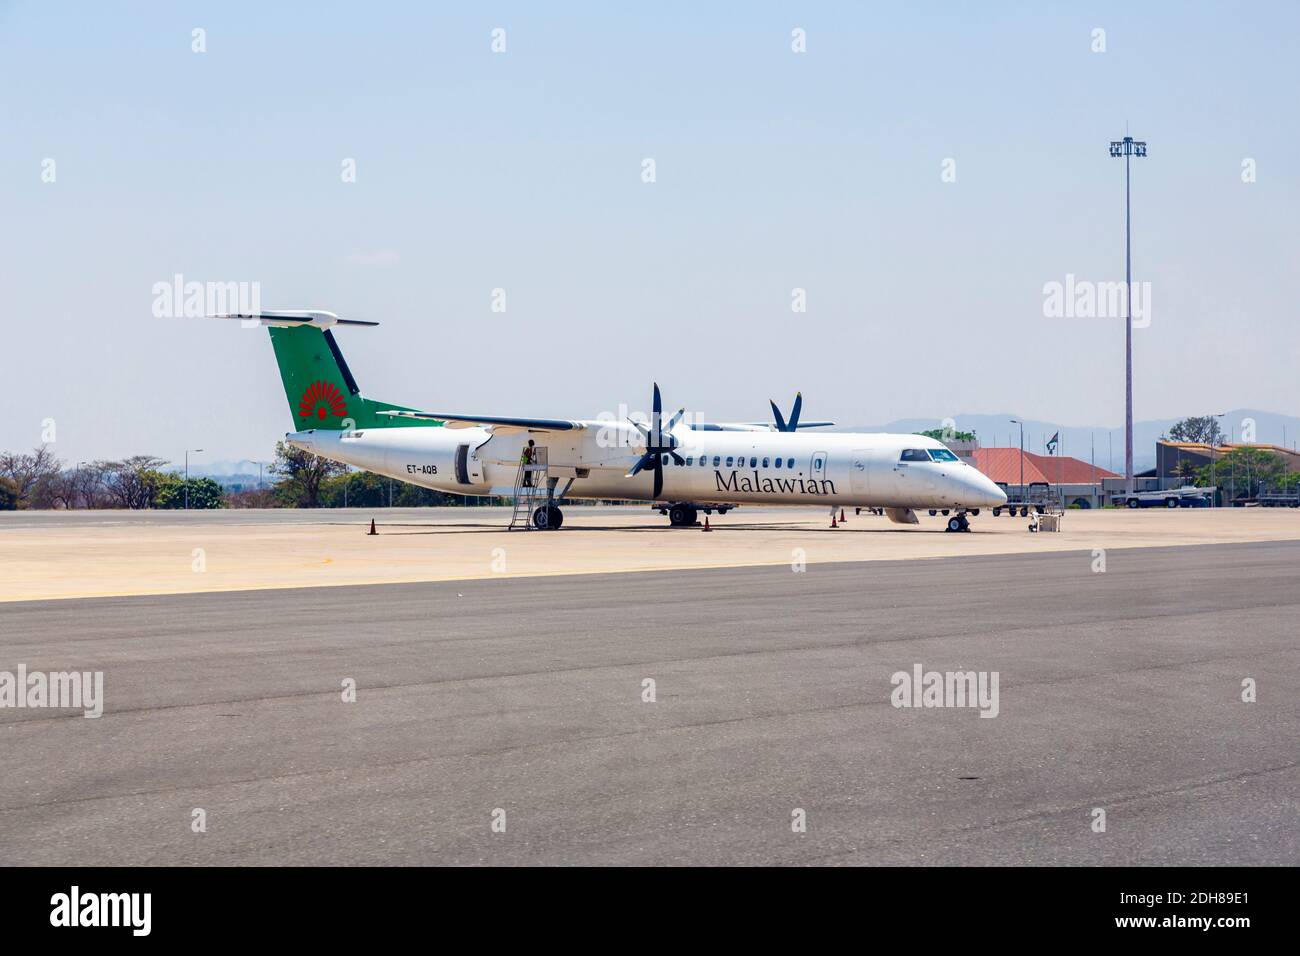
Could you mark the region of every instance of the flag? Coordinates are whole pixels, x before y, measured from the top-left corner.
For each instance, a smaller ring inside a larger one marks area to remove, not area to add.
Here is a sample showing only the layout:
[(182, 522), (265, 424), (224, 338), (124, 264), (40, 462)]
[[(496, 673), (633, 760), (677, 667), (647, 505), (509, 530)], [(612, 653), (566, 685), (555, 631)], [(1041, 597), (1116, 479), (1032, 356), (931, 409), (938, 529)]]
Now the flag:
[(1055, 455), (1056, 451), (1056, 447), (1059, 441), (1059, 431), (1049, 439), (1046, 444), (1049, 454)]

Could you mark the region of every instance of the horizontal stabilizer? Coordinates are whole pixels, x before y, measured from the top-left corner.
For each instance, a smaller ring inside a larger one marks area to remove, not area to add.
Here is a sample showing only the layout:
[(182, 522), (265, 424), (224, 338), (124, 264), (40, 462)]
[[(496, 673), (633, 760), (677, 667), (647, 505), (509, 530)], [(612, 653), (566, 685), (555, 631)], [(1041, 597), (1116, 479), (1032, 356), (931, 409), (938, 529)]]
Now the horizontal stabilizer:
[(231, 313), (206, 316), (210, 318), (238, 320), (262, 326), (275, 327), (294, 327), (307, 325), (322, 329), (326, 329), (336, 326), (378, 326), (378, 322), (342, 318), (331, 312), (312, 310), (264, 310), (256, 313)]

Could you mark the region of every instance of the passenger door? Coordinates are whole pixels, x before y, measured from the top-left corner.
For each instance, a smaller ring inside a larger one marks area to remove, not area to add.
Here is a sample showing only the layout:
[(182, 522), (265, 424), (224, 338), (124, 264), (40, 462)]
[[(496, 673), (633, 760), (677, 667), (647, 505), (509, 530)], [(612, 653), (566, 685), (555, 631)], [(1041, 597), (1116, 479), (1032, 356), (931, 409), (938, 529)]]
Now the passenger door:
[(823, 451), (814, 452), (810, 460), (810, 478), (819, 482), (826, 478), (827, 458), (827, 453)]
[(871, 449), (858, 449), (852, 451), (850, 465), (851, 490), (854, 496), (859, 497), (866, 500), (870, 493), (871, 487), (872, 453)]

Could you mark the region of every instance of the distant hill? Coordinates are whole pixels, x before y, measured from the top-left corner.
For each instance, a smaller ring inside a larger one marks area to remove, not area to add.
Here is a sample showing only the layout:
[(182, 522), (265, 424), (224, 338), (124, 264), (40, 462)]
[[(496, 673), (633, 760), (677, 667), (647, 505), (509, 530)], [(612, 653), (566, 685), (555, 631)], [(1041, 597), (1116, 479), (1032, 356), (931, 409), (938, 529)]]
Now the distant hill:
[[(1023, 431), (1026, 451), (1044, 453), (1044, 440), (1060, 430), (1062, 442), (1061, 453), (1087, 461), (1091, 460), (1094, 447), (1096, 464), (1122, 474), (1124, 463), (1124, 427), (1090, 426), (1070, 426), (1027, 418)], [(1220, 422), (1226, 437), (1231, 439), (1234, 429), (1239, 440), (1243, 419), (1253, 419), (1256, 427), (1255, 441), (1295, 447), (1300, 443), (1300, 417), (1249, 409), (1237, 409), (1227, 412)], [(983, 445), (1016, 447), (1020, 431), (1008, 419), (1019, 417), (1012, 413), (991, 415), (960, 415), (953, 417), (958, 431), (974, 431)], [(1138, 421), (1134, 423), (1134, 461), (1136, 472), (1155, 467), (1155, 444), (1179, 418)], [(940, 427), (942, 418), (907, 418), (876, 425), (835, 426), (834, 431), (867, 431), (916, 432)]]

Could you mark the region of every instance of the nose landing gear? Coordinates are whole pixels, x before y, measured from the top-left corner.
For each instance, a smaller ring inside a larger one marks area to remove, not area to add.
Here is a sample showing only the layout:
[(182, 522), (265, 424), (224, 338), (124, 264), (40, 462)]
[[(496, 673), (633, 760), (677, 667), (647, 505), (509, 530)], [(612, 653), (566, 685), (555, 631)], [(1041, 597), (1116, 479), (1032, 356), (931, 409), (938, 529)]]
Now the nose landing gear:
[(946, 531), (951, 532), (969, 532), (970, 528), (969, 521), (965, 512), (961, 512), (949, 518), (946, 527)]
[(531, 517), (533, 526), (540, 530), (557, 530), (562, 526), (563, 516), (561, 509), (554, 505), (544, 505), (536, 508)]

